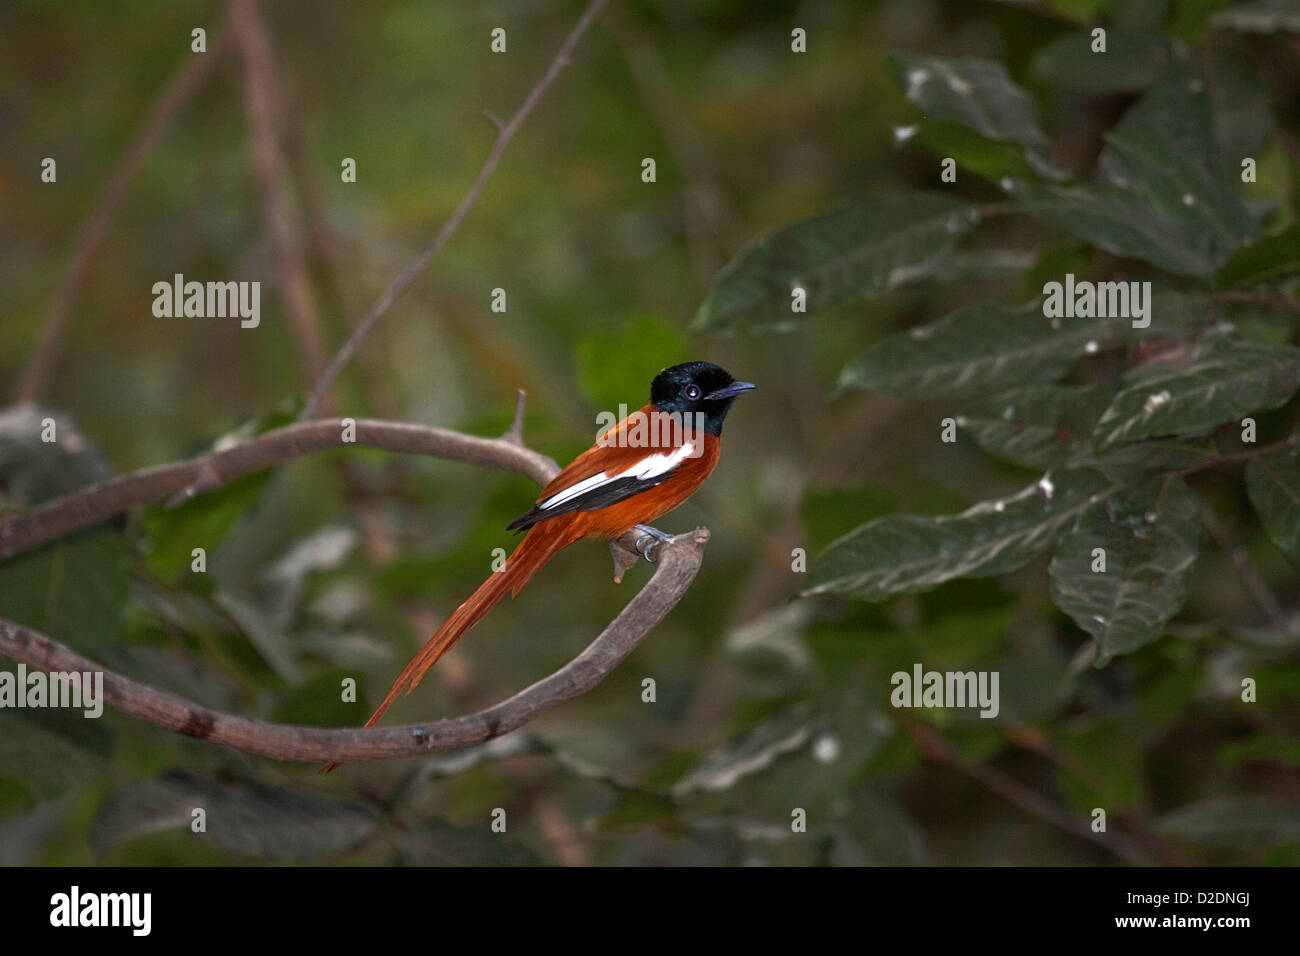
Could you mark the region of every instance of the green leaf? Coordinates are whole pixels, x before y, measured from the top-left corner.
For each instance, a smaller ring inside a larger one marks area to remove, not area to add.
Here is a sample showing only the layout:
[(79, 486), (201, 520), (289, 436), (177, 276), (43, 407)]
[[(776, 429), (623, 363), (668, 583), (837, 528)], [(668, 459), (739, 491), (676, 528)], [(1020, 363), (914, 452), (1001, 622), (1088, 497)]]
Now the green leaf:
[(672, 786), (671, 794), (679, 799), (698, 791), (715, 792), (730, 789), (742, 779), (765, 769), (780, 757), (802, 749), (809, 743), (821, 720), (805, 702), (793, 706), (754, 728), (739, 739), (724, 745), (707, 755), (700, 764)]
[(492, 833), (487, 826), (468, 828), (457, 827), (438, 819), (431, 819), (415, 829), (402, 831), (396, 837), (399, 849), (399, 860), (403, 865), (427, 867), (470, 866), (537, 866), (543, 863), (531, 849)]
[(1007, 176), (1020, 178), (1035, 176), (1035, 168), (1026, 160), (1024, 149), (1017, 144), (994, 141), (955, 121), (925, 119), (910, 126), (895, 127), (893, 133), (896, 144), (908, 143), (914, 138), (936, 156), (954, 159), (961, 173), (973, 172), (996, 184)]
[(727, 633), (724, 644), (726, 651), (751, 692), (773, 697), (789, 695), (791, 688), (811, 682), (815, 662), (804, 638), (815, 608), (805, 602), (791, 602), (768, 611)]
[(359, 725), (373, 709), (364, 694), (358, 692), (356, 702), (345, 702), (342, 698), (343, 680), (355, 676), (355, 671), (342, 668), (334, 668), (315, 676), (294, 689), (276, 709), (272, 719), (278, 723), (317, 727), (346, 727)]
[(1245, 32), (1268, 34), (1284, 31), (1300, 33), (1300, 11), (1291, 0), (1255, 0), (1251, 2), (1242, 3), (1217, 13), (1208, 21), (1211, 27), (1232, 29)]
[(1279, 453), (1254, 459), (1247, 464), (1245, 475), (1248, 494), (1265, 530), (1271, 539), (1296, 567), (1300, 569), (1300, 449), (1287, 449)]
[(1186, 598), (1189, 573), (1197, 555), (1200, 526), (1199, 498), (1179, 479), (1152, 478), (1139, 486), (1118, 492), (1088, 508), (1060, 539), (1049, 568), (1054, 602), (1096, 640), (1095, 662), (1099, 667), (1118, 654), (1129, 653), (1159, 637), (1167, 621), (1180, 609)]
[(171, 581), (179, 579), (191, 566), (193, 548), (202, 547), (210, 554), (216, 549), (226, 534), (242, 516), (256, 505), (270, 476), (269, 470), (240, 478), (207, 494), (196, 497), (173, 509), (157, 508), (149, 509), (142, 515), (141, 522), (146, 538), (142, 545), (149, 568), (161, 578)]
[(36, 800), (50, 799), (95, 780), (106, 770), (115, 742), (113, 732), (99, 720), (86, 718), (84, 710), (46, 709), (40, 710), (0, 710), (0, 776), (20, 783)]
[(845, 802), (848, 808), (844, 815), (833, 824), (834, 840), (831, 859), (835, 865), (864, 866), (914, 866), (929, 865), (934, 862), (924, 831), (894, 797), (884, 793), (864, 789), (854, 794), (851, 800)]
[(931, 324), (887, 337), (860, 355), (841, 372), (838, 388), (855, 387), (878, 390), (899, 397), (912, 398), (989, 392), (1027, 382), (1043, 382), (1061, 378), (1078, 356), (1126, 341), (1131, 332), (1130, 318), (1050, 319), (1044, 316), (1040, 299), (1016, 309), (991, 304), (965, 307)]
[(1107, 50), (1103, 53), (1093, 53), (1091, 31), (1075, 31), (1062, 34), (1039, 49), (1031, 61), (1031, 71), (1035, 78), (1050, 86), (1087, 94), (1123, 93), (1144, 90), (1158, 83), (1168, 75), (1173, 64), (1172, 48), (1167, 40), (1155, 33), (1125, 33), (1110, 29), (1107, 36)]
[(1266, 150), (1275, 132), (1275, 118), (1271, 96), (1261, 73), (1261, 65), (1251, 52), (1224, 44), (1210, 45), (1209, 75), (1213, 78), (1209, 88), (1212, 107), (1215, 140), (1221, 153), (1235, 163), (1240, 175), (1240, 160), (1245, 157), (1258, 157)]
[(124, 633), (124, 616), (129, 590), (126, 550), (118, 533), (105, 526), (70, 535), (0, 563), (0, 615), (83, 650), (119, 643)]
[(1046, 156), (1048, 142), (1040, 126), (1035, 101), (1025, 90), (1013, 82), (1002, 64), (994, 60), (895, 54), (892, 58), (899, 70), (899, 79), (907, 99), (922, 109), (927, 119), (951, 120), (968, 126), (983, 136), (998, 142), (1013, 142), (1026, 146), (1026, 158), (1035, 169), (1054, 178), (1061, 178)]
[(1253, 285), (1286, 277), (1300, 272), (1300, 222), (1294, 222), (1280, 233), (1263, 238), (1253, 244), (1240, 249), (1219, 271), (1216, 281), (1219, 286), (1242, 286)]
[(28, 405), (0, 409), (0, 492), (26, 508), (109, 478), (112, 474), (98, 448), (79, 431), (75, 420), (69, 413)]
[(360, 806), (258, 782), (214, 779), (187, 771), (172, 771), (152, 779), (130, 783), (114, 790), (104, 802), (91, 828), (90, 845), (98, 854), (149, 833), (172, 830), (189, 832), (196, 808), (205, 810), (207, 836), (229, 851), (267, 859), (301, 861), (349, 849), (375, 827), (374, 814)]
[(1200, 81), (1184, 77), (1150, 92), (1126, 113), (1121, 123), (1107, 137), (1093, 184), (1073, 187), (1042, 186), (1025, 180), (1010, 185), (1020, 210), (1039, 220), (1071, 232), (1116, 255), (1144, 260), (1174, 273), (1208, 279), (1253, 235), (1254, 223), (1229, 185), (1214, 147), (1208, 98)]
[[(271, 471), (262, 471), (242, 477), (173, 508), (158, 507), (146, 510), (141, 517), (141, 525), (145, 532), (142, 548), (150, 569), (161, 578), (174, 582), (191, 567), (193, 548), (201, 547), (211, 554), (241, 517), (255, 509), (271, 477)], [(242, 421), (216, 438), (209, 446), (213, 449), (227, 448), (291, 423), (296, 419), (300, 406), (296, 399), (287, 399), (269, 411)]]
[[(0, 563), (0, 615), (85, 650), (119, 642), (123, 633), (123, 614), (128, 594), (126, 552), (119, 533), (105, 524), (60, 539)], [(28, 406), (0, 410), (0, 504), (5, 496), (28, 507), (105, 479), (111, 474), (98, 449), (78, 430), (74, 419), (65, 413)]]
[(956, 577), (988, 577), (1015, 570), (1049, 547), (1059, 532), (1086, 508), (1112, 494), (1117, 489), (1093, 470), (1079, 469), (1044, 475), (1042, 480), (1009, 497), (981, 503), (957, 515), (930, 517), (906, 515), (875, 518), (837, 540), (820, 556), (812, 572), (812, 584), (802, 595), (837, 594), (876, 602), (894, 594), (924, 591)]
[(1081, 456), (1091, 456), (1091, 435), (1096, 423), (1109, 401), (1109, 392), (1098, 383), (1080, 386), (1030, 385), (986, 398), (965, 407), (956, 418), (958, 426), (968, 431), (983, 450), (995, 457), (1031, 468), (1058, 468), (1079, 460)]
[(1203, 468), (1219, 459), (1219, 453), (1212, 440), (1204, 439), (1194, 441), (1157, 440), (1114, 446), (1095, 458), (1096, 467), (1113, 477), (1120, 475), (1140, 475), (1144, 473)]
[(863, 200), (789, 226), (750, 242), (718, 275), (693, 324), (696, 330), (734, 330), (790, 327), (802, 314), (792, 312), (792, 289), (806, 289), (808, 314), (858, 300), (878, 297), (902, 285), (933, 276), (958, 238), (980, 219), (976, 209), (958, 200), (932, 193), (915, 193), (893, 197)]
[(1300, 806), (1290, 800), (1268, 797), (1218, 797), (1185, 806), (1164, 815), (1155, 821), (1155, 829), (1163, 835), (1183, 838), (1194, 843), (1229, 850), (1247, 851), (1263, 849), (1279, 845), (1300, 843)]
[(1170, 367), (1148, 375), (1119, 392), (1098, 422), (1095, 438), (1098, 449), (1160, 435), (1191, 435), (1237, 419), (1251, 412), (1273, 409), (1285, 403), (1300, 385), (1300, 349), (1236, 343), (1223, 345), (1188, 367)]

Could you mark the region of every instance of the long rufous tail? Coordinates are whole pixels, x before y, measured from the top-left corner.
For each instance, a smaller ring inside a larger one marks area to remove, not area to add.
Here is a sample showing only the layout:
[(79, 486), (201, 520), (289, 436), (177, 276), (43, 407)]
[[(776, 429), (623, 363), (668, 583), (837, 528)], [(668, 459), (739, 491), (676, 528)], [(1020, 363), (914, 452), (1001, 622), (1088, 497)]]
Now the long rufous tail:
[[(535, 573), (557, 553), (580, 537), (573, 521), (565, 521), (562, 516), (547, 523), (552, 526), (538, 525), (531, 528), (506, 562), (503, 569), (494, 573), (463, 603), (446, 620), (402, 670), (375, 711), (363, 725), (367, 728), (375, 726), (402, 692), (410, 693), (419, 683), (428, 670), (448, 651), (509, 592), (514, 596), (525, 586)], [(339, 766), (338, 761), (325, 766), (321, 772), (328, 772)]]

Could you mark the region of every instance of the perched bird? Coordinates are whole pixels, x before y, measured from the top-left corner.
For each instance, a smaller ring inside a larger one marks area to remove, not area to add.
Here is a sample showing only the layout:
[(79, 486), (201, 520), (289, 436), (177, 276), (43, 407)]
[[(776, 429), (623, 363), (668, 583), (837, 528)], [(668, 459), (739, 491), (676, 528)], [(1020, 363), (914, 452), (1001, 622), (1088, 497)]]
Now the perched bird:
[(705, 482), (719, 460), (721, 428), (735, 398), (757, 386), (738, 381), (717, 365), (696, 361), (665, 368), (651, 383), (650, 402), (599, 436), (594, 445), (569, 464), (544, 488), (531, 509), (509, 525), (507, 529), (527, 532), (501, 571), (495, 572), (449, 617), (404, 668), (364, 727), (374, 727), (404, 689), (408, 694), (434, 664), (508, 592), (515, 596), (541, 567), (565, 547), (583, 538), (614, 539), (635, 528), (643, 532), (635, 546), (645, 556), (664, 535), (647, 524), (682, 504)]

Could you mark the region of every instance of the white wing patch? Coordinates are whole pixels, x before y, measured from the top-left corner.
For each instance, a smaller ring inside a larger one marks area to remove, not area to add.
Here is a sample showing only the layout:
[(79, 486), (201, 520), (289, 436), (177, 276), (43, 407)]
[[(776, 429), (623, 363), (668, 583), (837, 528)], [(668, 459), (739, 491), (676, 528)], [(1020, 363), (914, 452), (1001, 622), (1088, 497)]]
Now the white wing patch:
[(537, 504), (538, 508), (545, 510), (551, 509), (620, 479), (633, 478), (643, 481), (658, 477), (677, 467), (685, 459), (697, 456), (695, 442), (688, 442), (673, 451), (653, 454), (639, 460), (623, 471), (612, 474), (601, 472), (581, 480)]

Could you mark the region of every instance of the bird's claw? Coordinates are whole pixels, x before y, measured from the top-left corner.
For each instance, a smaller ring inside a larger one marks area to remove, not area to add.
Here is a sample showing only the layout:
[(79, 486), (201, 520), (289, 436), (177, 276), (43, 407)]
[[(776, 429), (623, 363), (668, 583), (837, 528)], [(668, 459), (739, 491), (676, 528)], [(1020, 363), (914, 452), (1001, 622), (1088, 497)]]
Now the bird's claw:
[(648, 562), (652, 561), (651, 552), (658, 544), (672, 541), (674, 537), (648, 525), (636, 525), (635, 529), (643, 532), (635, 541), (634, 546), (638, 554), (645, 558)]
[(650, 551), (658, 542), (651, 534), (644, 534), (637, 538), (634, 546), (639, 555), (649, 561), (651, 560), (650, 555)]

